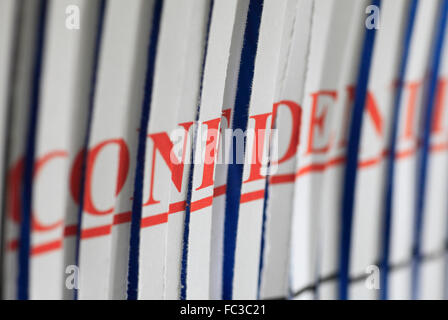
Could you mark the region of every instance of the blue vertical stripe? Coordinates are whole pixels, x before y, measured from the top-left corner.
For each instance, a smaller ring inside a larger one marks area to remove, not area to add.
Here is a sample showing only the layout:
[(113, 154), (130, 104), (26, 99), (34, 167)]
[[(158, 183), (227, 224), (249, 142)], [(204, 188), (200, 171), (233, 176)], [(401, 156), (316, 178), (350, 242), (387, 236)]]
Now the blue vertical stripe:
[(32, 199), (32, 189), (35, 149), (39, 106), (40, 92), (40, 82), (42, 70), (42, 64), (44, 48), (46, 23), (47, 5), (47, 0), (42, 0), (38, 6), (37, 36), (35, 44), (34, 68), (32, 72), (30, 98), (30, 105), (25, 150), (25, 159), (21, 193), (22, 199), (20, 234), (19, 260), (18, 281), (18, 288), (17, 295), (19, 300), (27, 300), (29, 297), (29, 266), (31, 221)]
[[(366, 29), (362, 52), (360, 68), (358, 76), (354, 102), (351, 118), (347, 149), (347, 154), (346, 167), (344, 175), (344, 181), (342, 203), (341, 235), (340, 252), (339, 298), (344, 300), (348, 298), (349, 272), (351, 242), (353, 218), (353, 211), (358, 161), (358, 155), (360, 140), (363, 115), (367, 93), (368, 83), (376, 30), (374, 29)], [(371, 4), (380, 7), (380, 0), (373, 0)]]
[[(267, 209), (269, 197), (269, 192), (270, 164), (270, 160), (267, 167), (267, 170), (268, 174), (266, 175), (265, 182), (265, 190), (263, 207), (262, 218), (261, 242), (260, 251), (258, 276), (257, 299), (260, 299), (260, 290), (262, 278), (262, 272), (264, 265), (265, 238), (266, 227)], [(275, 119), (272, 120), (275, 121)]]
[(416, 207), (414, 227), (413, 251), (412, 264), (412, 298), (417, 300), (419, 293), (420, 265), (422, 236), (424, 217), (424, 207), (426, 190), (428, 162), (430, 143), (431, 128), (434, 108), (437, 90), (438, 75), (444, 43), (446, 29), (448, 9), (448, 0), (443, 0), (440, 4), (439, 15), (437, 23), (436, 30), (431, 56), (428, 81), (428, 84), (426, 88), (423, 112), (423, 119), (421, 139), (421, 148), (419, 156), (417, 184), (416, 189)]
[[(181, 272), (181, 286), (180, 299), (185, 301), (187, 290), (187, 277), (188, 255), (189, 228), (190, 218), (190, 209), (192, 193), (194, 169), (194, 155), (195, 153), (194, 148), (197, 135), (197, 126), (195, 126), (193, 138), (193, 147), (190, 160), (190, 168), (188, 180), (187, 199), (186, 198), (187, 205), (186, 205), (184, 226), (183, 243), (182, 251)], [(201, 76), (200, 83), (200, 88), (198, 96), (199, 101), (200, 101), (202, 95), (203, 83), (205, 67), (206, 62), (210, 28), (214, 4), (214, 0), (210, 0), (210, 4), (208, 17), (207, 28), (204, 47), (205, 47), (203, 55)], [(200, 112), (200, 102), (199, 102), (197, 108), (196, 117), (195, 122), (198, 123)]]
[(157, 49), (163, 0), (155, 0), (152, 21), (150, 28), (150, 36), (147, 56), (146, 77), (144, 88), (144, 95), (142, 103), (141, 119), (138, 144), (136, 170), (134, 185), (134, 189), (130, 235), (130, 246), (128, 268), (128, 281), (127, 296), (128, 300), (136, 300), (138, 296), (139, 248), (140, 250), (140, 228), (142, 208), (143, 190), (144, 168), (146, 147), (147, 129), (149, 120), (153, 86), (155, 67)]
[[(252, 83), (254, 74), (255, 60), (257, 50), (259, 33), (263, 4), (263, 0), (250, 0), (241, 56), (234, 110), (234, 115), (232, 125), (232, 130), (240, 129), (245, 133), (248, 121), (248, 111), (252, 87)], [(232, 145), (233, 151), (233, 158), (228, 168), (224, 230), (223, 275), (223, 280), (222, 297), (226, 300), (232, 299), (236, 240), (241, 189), (244, 164), (237, 164), (237, 154), (236, 139), (234, 136)]]
[[(93, 111), (97, 76), (98, 67), (101, 48), (101, 41), (104, 22), (104, 17), (106, 4), (106, 0), (101, 0), (99, 6), (96, 39), (95, 37), (95, 42), (90, 89), (87, 114), (87, 122), (86, 131), (83, 144), (83, 151), (84, 149), (80, 175), (79, 194), (78, 204), (79, 202), (78, 213), (78, 219), (76, 235), (75, 260), (76, 265), (79, 266), (80, 243), (81, 239), (82, 217), (84, 198), (84, 191), (85, 187), (84, 185), (87, 167), (87, 153), (90, 136)], [(74, 298), (76, 301), (78, 297), (78, 289), (75, 289)]]
[[(14, 10), (13, 37), (12, 48), (10, 52), (11, 56), (10, 66), (8, 72), (9, 91), (7, 95), (7, 100), (5, 118), (4, 122), (5, 126), (3, 133), (4, 135), (3, 141), (4, 145), (3, 150), (3, 165), (1, 169), (3, 178), (1, 182), (4, 186), (8, 186), (8, 167), (9, 169), (8, 159), (10, 159), (10, 152), (12, 141), (12, 117), (15, 100), (13, 87), (17, 80), (18, 61), (19, 61), (18, 57), (20, 37), (22, 33), (22, 21), (24, 13), (23, 4), (23, 0), (18, 0)], [(4, 260), (5, 253), (3, 249), (6, 238), (5, 235), (7, 215), (6, 210), (7, 197), (8, 195), (5, 189), (1, 195), (0, 234), (0, 243), (2, 247), (0, 250), (0, 274), (3, 277), (5, 270), (5, 258)], [(0, 299), (4, 299), (4, 289), (5, 285), (2, 278), (0, 281)]]
[(418, 0), (412, 0), (409, 5), (409, 15), (403, 39), (400, 64), (398, 72), (397, 86), (395, 94), (394, 105), (392, 113), (392, 124), (390, 136), (385, 188), (385, 200), (384, 213), (382, 249), (380, 267), (381, 272), (380, 285), (380, 298), (384, 300), (388, 299), (388, 271), (390, 251), (392, 214), (394, 185), (395, 164), (396, 144), (398, 132), (398, 127), (404, 81), (405, 74), (409, 53), (411, 39), (413, 31), (418, 2)]

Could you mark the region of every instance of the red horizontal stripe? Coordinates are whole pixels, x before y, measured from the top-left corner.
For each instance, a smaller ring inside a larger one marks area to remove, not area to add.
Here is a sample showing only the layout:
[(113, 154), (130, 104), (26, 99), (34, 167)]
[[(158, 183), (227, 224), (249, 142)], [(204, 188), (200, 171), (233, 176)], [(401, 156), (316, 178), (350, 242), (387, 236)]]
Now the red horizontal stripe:
[(432, 145), (430, 148), (431, 151), (434, 152), (439, 152), (448, 150), (448, 142), (444, 142), (446, 143), (441, 143)]
[(304, 167), (298, 170), (296, 174), (296, 178), (311, 172), (318, 172), (326, 170), (326, 168), (344, 163), (345, 161), (345, 156), (340, 156), (342, 157), (337, 157), (329, 160), (329, 161), (322, 163), (312, 164)]
[(77, 234), (77, 230), (78, 226), (76, 225), (67, 225), (69, 226), (65, 226), (64, 231), (64, 236), (66, 237), (71, 236), (75, 236)]
[(358, 167), (360, 168), (364, 168), (376, 165), (382, 161), (388, 155), (388, 151), (387, 150), (383, 150), (378, 156), (370, 158), (370, 159), (363, 160), (358, 163)]
[(32, 256), (39, 255), (50, 252), (51, 251), (57, 250), (62, 248), (62, 240), (57, 240), (43, 244), (34, 246), (31, 250), (31, 254)]
[[(314, 164), (302, 168), (298, 170), (295, 176), (298, 177), (308, 173), (322, 171), (329, 167), (341, 164), (345, 162), (345, 157), (336, 157), (327, 162)], [(225, 194), (226, 190), (226, 185), (215, 187), (213, 196), (198, 200), (192, 203), (192, 211), (196, 211), (212, 205), (213, 198)], [(57, 240), (36, 246), (31, 249), (31, 255), (38, 255), (62, 248), (62, 240)], [(92, 238), (107, 235), (111, 233), (111, 225), (107, 225), (83, 230), (81, 236), (82, 239)], [(144, 228), (168, 222), (167, 221), (168, 213), (164, 213), (144, 218), (141, 221), (141, 227)], [(253, 201), (264, 198), (264, 190), (260, 190), (241, 195), (240, 203)], [(294, 174), (273, 175), (270, 180), (271, 184), (290, 183), (294, 181)], [(359, 162), (359, 166), (363, 168), (377, 164), (388, 154), (385, 150), (380, 156)], [(125, 212), (114, 216), (113, 224), (118, 224), (130, 222), (132, 217), (132, 212)], [(185, 200), (179, 202), (170, 204), (169, 214), (185, 210), (186, 204)], [(415, 154), (418, 148), (413, 148), (407, 150), (396, 152), (396, 159), (406, 158)], [(448, 142), (433, 145), (429, 148), (433, 152), (448, 151)], [(74, 236), (77, 232), (77, 225), (70, 225), (65, 227), (64, 232), (64, 236)], [(7, 245), (7, 250), (16, 250), (19, 246), (19, 240), (12, 240)]]
[(104, 225), (106, 226), (95, 227), (82, 230), (81, 235), (81, 239), (85, 239), (102, 236), (109, 235), (111, 232), (111, 225)]
[(410, 149), (401, 151), (397, 151), (395, 155), (396, 160), (397, 159), (401, 159), (409, 157), (415, 154), (417, 150), (416, 148), (414, 148)]
[(295, 175), (293, 174), (283, 174), (281, 175), (275, 175), (270, 178), (270, 183), (273, 184), (277, 184), (290, 183), (294, 182), (295, 178)]
[(13, 251), (18, 249), (19, 245), (19, 240), (15, 239), (17, 240), (12, 240), (8, 242), (7, 246), (7, 250), (9, 251)]
[(131, 222), (132, 218), (132, 212), (123, 212), (125, 213), (121, 213), (114, 215), (113, 221), (113, 225), (116, 225)]
[(244, 203), (248, 202), (253, 201), (264, 198), (265, 191), (264, 190), (261, 190), (252, 192), (242, 194), (240, 199), (240, 203)]
[(182, 201), (174, 203), (173, 203), (169, 205), (169, 214), (180, 212), (185, 210), (186, 206), (186, 201)]
[(191, 204), (191, 212), (197, 211), (207, 207), (211, 206), (213, 202), (213, 196), (210, 196), (193, 202)]
[(141, 223), (141, 228), (144, 228), (157, 225), (164, 223), (166, 223), (168, 220), (168, 212), (166, 213), (164, 213), (142, 218)]
[(383, 157), (375, 157), (377, 158), (372, 158), (367, 160), (361, 161), (358, 165), (358, 167), (363, 168), (370, 167), (376, 165), (383, 160)]
[(214, 188), (214, 191), (213, 196), (216, 197), (223, 195), (226, 193), (226, 188), (227, 186), (225, 185), (224, 185)]

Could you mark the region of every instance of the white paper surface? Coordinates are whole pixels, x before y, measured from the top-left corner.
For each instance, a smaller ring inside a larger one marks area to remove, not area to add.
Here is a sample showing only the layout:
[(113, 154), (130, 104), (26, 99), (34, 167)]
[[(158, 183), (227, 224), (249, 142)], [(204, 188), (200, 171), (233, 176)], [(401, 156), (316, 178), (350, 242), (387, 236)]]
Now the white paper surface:
[[(17, 2), (13, 0), (6, 0), (1, 2), (0, 3), (0, 120), (0, 132), (1, 136), (0, 141), (0, 168), (4, 168), (4, 163), (7, 150), (6, 151), (8, 131), (6, 131), (8, 127), (9, 103), (9, 99), (12, 88), (11, 77), (13, 69), (14, 52), (15, 44), (17, 40), (14, 36), (16, 29), (15, 20), (17, 16), (18, 10)], [(0, 194), (3, 195), (4, 189), (4, 185), (0, 184)], [(4, 173), (1, 169), (0, 176), (0, 181), (4, 180)], [(0, 207), (3, 207), (3, 197), (0, 201)], [(3, 246), (3, 244), (0, 239), (0, 246)]]
[[(80, 254), (80, 278), (79, 299), (107, 299), (113, 295), (111, 280), (124, 282), (128, 274), (114, 263), (117, 259), (114, 252), (119, 249), (127, 249), (115, 247), (117, 237), (123, 236), (122, 244), (126, 246), (127, 235), (114, 230), (112, 238), (112, 225), (125, 220), (125, 225), (119, 227), (130, 228), (129, 220), (122, 219), (122, 214), (129, 215), (132, 205), (132, 198), (134, 181), (133, 176), (137, 148), (138, 132), (143, 94), (146, 56), (149, 36), (149, 27), (152, 15), (152, 1), (139, 0), (125, 3), (119, 0), (112, 0), (107, 3), (99, 64), (89, 145), (89, 153), (84, 200)], [(119, 257), (127, 262), (127, 258)]]
[(21, 199), (22, 174), (23, 170), (25, 146), (28, 127), (28, 113), (30, 106), (30, 98), (32, 82), (30, 81), (35, 59), (35, 46), (37, 25), (39, 14), (39, 3), (36, 1), (26, 1), (21, 10), (23, 22), (20, 33), (17, 39), (18, 43), (17, 58), (16, 79), (11, 108), (11, 129), (10, 133), (12, 142), (8, 153), (8, 165), (6, 197), (6, 207), (4, 255), (3, 284), (4, 282), (3, 293), (5, 299), (17, 299), (18, 256), (20, 231)]
[[(280, 3), (269, 0), (264, 2), (261, 20), (251, 97), (248, 111), (249, 115), (247, 130), (254, 130), (253, 135), (247, 135), (246, 141), (245, 162), (243, 172), (243, 184), (241, 188), (241, 193), (236, 240), (233, 286), (233, 299), (257, 299), (258, 283), (263, 210), (265, 187), (265, 180), (260, 173), (252, 173), (252, 169), (258, 167), (255, 163), (263, 163), (259, 170), (266, 175), (267, 160), (262, 156), (263, 152), (269, 148), (269, 133), (265, 130), (258, 131), (257, 116), (268, 114), (272, 111), (272, 106), (276, 98), (276, 90), (277, 76), (279, 69), (279, 62), (285, 25), (290, 26), (293, 20), (296, 1), (284, 1)], [(272, 123), (271, 116), (263, 117), (261, 121), (266, 125)], [(254, 157), (259, 159), (255, 162), (251, 161)], [(254, 175), (262, 179), (257, 178), (253, 179)], [(264, 138), (264, 143), (260, 142)]]
[[(427, 73), (434, 28), (437, 15), (438, 1), (419, 1), (415, 19), (408, 60), (404, 78), (405, 84), (403, 90), (399, 119), (396, 155), (395, 176), (392, 212), (390, 264), (409, 263), (412, 254), (413, 234), (415, 211), (415, 198), (417, 171), (418, 139), (420, 113), (423, 107), (424, 80)], [(401, 291), (407, 287), (402, 281), (410, 282), (411, 278), (391, 278), (390, 287), (390, 298), (393, 299), (397, 296), (410, 298), (410, 289), (406, 293)]]
[(292, 206), (293, 202), (288, 200), (293, 198), (294, 190), (296, 155), (299, 135), (306, 70), (308, 60), (312, 13), (314, 0), (298, 0), (294, 11), (290, 10), (288, 14), (295, 14), (290, 27), (284, 29), (282, 44), (282, 56), (277, 86), (278, 95), (274, 105), (276, 117), (275, 127), (278, 131), (277, 138), (271, 142), (271, 150), (275, 150), (277, 154), (272, 154), (270, 159), (272, 172), (270, 177), (266, 212), (263, 266), (261, 270), (260, 295), (262, 299), (287, 297), (289, 293), (289, 266), (291, 230)]
[[(178, 107), (177, 120), (176, 134), (170, 136), (173, 142), (178, 142), (180, 146), (179, 150), (178, 159), (185, 163), (180, 172), (176, 173), (176, 184), (170, 178), (169, 211), (166, 234), (165, 273), (165, 299), (178, 299), (180, 295), (181, 278), (181, 269), (183, 242), (185, 211), (190, 170), (192, 166), (190, 162), (194, 127), (193, 123), (196, 119), (198, 108), (199, 91), (201, 84), (202, 67), (209, 11), (209, 2), (201, 0), (195, 3), (199, 8), (193, 6), (189, 16), (191, 27), (188, 28), (188, 36), (181, 69), (176, 71), (176, 76), (181, 78), (181, 91), (177, 100)], [(182, 181), (181, 185), (177, 181)], [(199, 15), (194, 12), (199, 12)]]
[(241, 46), (234, 41), (241, 38), (240, 34), (244, 29), (245, 17), (241, 13), (247, 6), (247, 2), (234, 0), (219, 0), (214, 2), (209, 35), (200, 103), (200, 111), (198, 125), (201, 136), (195, 140), (194, 169), (192, 187), (189, 228), (188, 245), (186, 292), (187, 299), (208, 299), (210, 295), (210, 268), (212, 217), (212, 207), (213, 201), (215, 165), (217, 153), (217, 144), (219, 137), (216, 130), (219, 130), (222, 110), (229, 107), (223, 105), (227, 86), (232, 85), (226, 81), (229, 68), (229, 58), (235, 59), (235, 53), (241, 51)]
[[(350, 276), (355, 277), (365, 274), (368, 266), (373, 265), (378, 265), (381, 255), (383, 236), (383, 224), (384, 209), (388, 143), (390, 139), (390, 131), (392, 123), (392, 114), (395, 102), (395, 82), (398, 77), (402, 54), (402, 45), (409, 9), (406, 1), (386, 1), (382, 2), (381, 7), (382, 13), (380, 19), (381, 26), (376, 33), (372, 59), (371, 71), (368, 84), (368, 95), (366, 100), (359, 153), (359, 161), (355, 192), (351, 249)], [(380, 291), (368, 288), (363, 284), (352, 298), (375, 299)]]
[(442, 256), (435, 261), (424, 263), (421, 270), (420, 283), (421, 293), (419, 298), (424, 299), (445, 299), (445, 282), (441, 280), (446, 278), (446, 261), (443, 260), (443, 254), (446, 249), (447, 223), (446, 213), (448, 208), (448, 202), (446, 198), (446, 192), (448, 185), (448, 109), (448, 97), (447, 93), (448, 85), (448, 30), (445, 30), (445, 34), (444, 45), (441, 58), (438, 79), (438, 85), (433, 113), (428, 160), (426, 192), (424, 202), (422, 237), (422, 256)]
[[(84, 83), (90, 84), (92, 52), (94, 48), (93, 40), (96, 32), (98, 1), (77, 0), (76, 1), (63, 0), (49, 3), (42, 77), (40, 84), (40, 95), (36, 145), (35, 175), (33, 189), (33, 207), (30, 262), (30, 299), (62, 299), (65, 285), (65, 270), (63, 246), (65, 209), (70, 196), (69, 184), (70, 178), (71, 160), (78, 154), (79, 148), (72, 149), (73, 134), (83, 137), (84, 131), (74, 131), (86, 126), (89, 89)], [(82, 18), (82, 27), (78, 31), (65, 28), (65, 11), (68, 5), (75, 5), (79, 7)]]
[[(322, 299), (336, 299), (337, 279), (333, 277), (339, 269), (341, 209), (341, 201), (344, 179), (346, 149), (348, 129), (354, 97), (355, 87), (359, 72), (362, 46), (365, 32), (364, 20), (366, 16), (364, 11), (368, 2), (359, 3), (351, 23), (355, 26), (350, 29), (347, 50), (343, 60), (343, 66), (337, 88), (337, 98), (334, 108), (334, 114), (330, 124), (331, 131), (334, 136), (332, 146), (328, 153), (326, 162), (323, 162), (323, 189), (321, 199), (319, 230), (321, 234), (319, 241), (319, 279), (332, 279), (323, 284), (319, 284), (317, 296)], [(319, 170), (319, 166), (314, 167)]]
[[(230, 159), (231, 137), (227, 135), (223, 136), (225, 130), (232, 127), (233, 112), (236, 94), (240, 64), (244, 33), (240, 28), (235, 32), (232, 45), (234, 49), (230, 53), (224, 97), (220, 127), (220, 139), (218, 145), (218, 150), (217, 163), (215, 169), (215, 177), (213, 194), (212, 215), (211, 247), (210, 284), (210, 299), (222, 299), (222, 284), (224, 237), (224, 229), (225, 213), (228, 166)], [(240, 1), (235, 20), (241, 25), (245, 25), (247, 19), (249, 0)]]
[[(186, 181), (178, 180), (182, 176), (176, 168), (171, 168), (174, 163), (171, 157), (173, 150), (170, 146), (164, 143), (161, 137), (171, 144), (170, 136), (175, 129), (181, 129), (177, 122), (183, 108), (187, 108), (179, 98), (187, 90), (185, 81), (187, 76), (185, 66), (188, 62), (186, 54), (190, 51), (189, 44), (192, 32), (202, 29), (208, 16), (209, 1), (196, 1), (194, 5), (188, 2), (166, 1), (163, 8), (157, 55), (152, 99), (148, 129), (148, 136), (145, 160), (146, 161), (140, 242), (139, 285), (139, 298), (148, 299), (163, 298), (165, 291), (166, 248), (165, 241), (169, 241), (167, 233), (167, 225), (170, 203), (170, 190), (173, 185), (186, 184)], [(193, 115), (196, 107), (190, 103), (187, 114)], [(193, 83), (190, 89), (197, 90), (197, 83)], [(168, 152), (167, 156), (161, 152)], [(162, 159), (165, 155), (169, 159)], [(162, 165), (162, 161), (169, 162)], [(182, 158), (178, 158), (179, 164)]]
[(343, 144), (345, 132), (345, 117), (343, 113), (347, 104), (346, 88), (357, 74), (360, 49), (360, 38), (363, 34), (365, 2), (348, 0), (346, 1), (315, 1), (311, 35), (311, 43), (303, 107), (299, 147), (297, 156), (293, 222), (292, 226), (291, 277), (293, 293), (315, 283), (319, 274), (326, 274), (327, 270), (335, 268), (335, 260), (339, 253), (333, 248), (339, 243), (335, 238), (338, 234), (340, 210), (337, 190), (330, 187), (339, 183), (339, 169), (344, 163), (345, 149)]

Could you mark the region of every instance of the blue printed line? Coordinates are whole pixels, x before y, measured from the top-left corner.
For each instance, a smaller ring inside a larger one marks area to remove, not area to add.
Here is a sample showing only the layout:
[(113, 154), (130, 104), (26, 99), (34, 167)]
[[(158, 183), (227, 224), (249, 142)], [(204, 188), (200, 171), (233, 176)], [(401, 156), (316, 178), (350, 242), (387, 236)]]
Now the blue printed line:
[(385, 191), (384, 221), (383, 225), (382, 256), (380, 266), (381, 273), (380, 284), (380, 298), (384, 300), (388, 300), (388, 284), (390, 251), (391, 233), (392, 209), (394, 186), (395, 163), (396, 145), (398, 130), (398, 122), (400, 113), (405, 73), (410, 49), (410, 44), (413, 31), (418, 2), (418, 0), (412, 0), (409, 6), (409, 15), (406, 29), (402, 44), (401, 61), (398, 75), (396, 92), (394, 102), (394, 107), (392, 115), (392, 123), (390, 139), (386, 178)]
[[(193, 137), (193, 147), (190, 159), (190, 168), (188, 180), (188, 184), (185, 214), (184, 227), (182, 250), (181, 273), (181, 279), (180, 300), (187, 300), (187, 295), (188, 249), (189, 234), (190, 214), (191, 201), (193, 184), (194, 166), (195, 143), (197, 135), (197, 127), (195, 125)], [(210, 5), (209, 9), (207, 25), (201, 71), (200, 86), (198, 97), (200, 101), (202, 93), (205, 65), (207, 56), (210, 28), (214, 4), (214, 0), (210, 0)], [(195, 123), (198, 123), (200, 112), (200, 102), (199, 102), (197, 107)]]
[[(85, 179), (87, 167), (87, 159), (90, 136), (94, 105), (94, 101), (97, 78), (97, 74), (99, 62), (99, 57), (101, 50), (101, 42), (103, 31), (105, 10), (106, 6), (106, 0), (102, 0), (99, 4), (98, 15), (97, 31), (95, 40), (95, 44), (91, 79), (87, 115), (87, 122), (86, 131), (83, 144), (83, 150), (81, 170), (80, 174), (79, 195), (78, 203), (79, 203), (76, 235), (75, 258), (75, 264), (79, 266), (80, 247), (82, 223), (82, 216), (84, 199)], [(78, 300), (78, 289), (75, 287), (74, 296), (74, 300)]]
[[(341, 235), (340, 252), (339, 297), (342, 301), (348, 299), (349, 274), (350, 252), (352, 231), (354, 198), (358, 163), (358, 155), (361, 131), (364, 110), (371, 64), (373, 50), (376, 31), (373, 27), (373, 29), (366, 29), (360, 66), (351, 118), (350, 128), (347, 149), (347, 154), (346, 167), (344, 175), (344, 185), (342, 201)], [(380, 7), (380, 0), (373, 0), (371, 4)]]
[[(15, 7), (14, 13), (13, 33), (12, 50), (10, 50), (11, 57), (10, 66), (8, 72), (8, 81), (10, 88), (8, 88), (7, 100), (5, 117), (4, 121), (5, 127), (3, 132), (4, 136), (3, 142), (4, 144), (3, 151), (2, 182), (4, 186), (7, 186), (8, 174), (8, 159), (10, 159), (10, 155), (12, 140), (12, 117), (15, 100), (13, 87), (17, 80), (18, 59), (19, 43), (20, 35), (23, 31), (21, 22), (24, 14), (23, 1), (19, 0)], [(5, 233), (7, 212), (6, 214), (7, 193), (4, 189), (1, 198), (1, 207), (0, 240), (1, 244), (5, 243)], [(5, 254), (4, 250), (0, 250), (0, 274), (3, 275), (5, 271), (4, 258)], [(4, 289), (5, 285), (2, 278), (0, 281), (0, 299), (4, 299)]]
[(156, 0), (154, 4), (153, 19), (151, 24), (149, 44), (147, 58), (147, 62), (146, 77), (144, 89), (144, 97), (142, 103), (142, 109), (138, 144), (137, 159), (132, 210), (129, 259), (128, 266), (128, 277), (127, 300), (137, 300), (138, 296), (139, 251), (140, 247), (140, 229), (143, 193), (144, 166), (145, 160), (147, 127), (149, 122), (155, 67), (156, 58), (163, 0)]
[[(245, 133), (248, 121), (248, 111), (252, 87), (260, 26), (263, 4), (263, 0), (250, 0), (244, 38), (237, 84), (237, 88), (232, 126), (232, 130), (240, 129)], [(243, 171), (243, 164), (237, 164), (236, 136), (232, 138), (233, 158), (228, 167), (224, 229), (223, 272), (223, 281), (222, 296), (224, 300), (232, 299), (236, 241), (239, 209)], [(244, 150), (246, 142), (244, 138)]]
[(30, 96), (30, 104), (27, 137), (25, 149), (25, 157), (23, 177), (23, 187), (21, 191), (22, 201), (20, 232), (19, 262), (18, 279), (18, 287), (17, 296), (19, 300), (28, 300), (29, 296), (29, 266), (30, 244), (32, 197), (32, 186), (37, 127), (39, 106), (40, 90), (40, 82), (42, 70), (42, 63), (44, 48), (46, 23), (47, 5), (47, 0), (43, 0), (39, 3), (38, 10), (38, 14), (36, 46), (34, 60), (34, 69), (32, 73), (32, 82)]
[(421, 138), (421, 146), (419, 162), (419, 170), (417, 179), (416, 194), (416, 208), (414, 226), (413, 252), (412, 275), (412, 281), (411, 294), (413, 299), (417, 299), (419, 294), (420, 262), (422, 237), (424, 217), (424, 206), (426, 191), (428, 162), (429, 152), (429, 147), (433, 114), (436, 97), (438, 76), (444, 43), (447, 22), (448, 8), (448, 0), (444, 0), (440, 4), (438, 23), (436, 29), (436, 34), (433, 45), (434, 45), (430, 62), (429, 78), (425, 99), (423, 117), (423, 130)]
[(264, 263), (265, 239), (266, 225), (267, 209), (269, 196), (269, 180), (270, 176), (269, 172), (270, 166), (270, 162), (269, 162), (267, 167), (268, 173), (266, 176), (265, 181), (265, 191), (263, 208), (262, 219), (261, 242), (260, 250), (259, 267), (257, 294), (257, 299), (260, 299), (260, 290), (262, 278), (262, 273), (264, 265)]

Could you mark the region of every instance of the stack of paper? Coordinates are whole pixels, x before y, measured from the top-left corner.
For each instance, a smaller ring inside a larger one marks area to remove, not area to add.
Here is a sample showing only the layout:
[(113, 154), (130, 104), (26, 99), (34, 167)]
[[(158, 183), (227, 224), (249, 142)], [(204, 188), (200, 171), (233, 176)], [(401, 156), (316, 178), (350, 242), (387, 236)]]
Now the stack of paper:
[(448, 172), (448, 0), (66, 0), (0, 0), (0, 241), (1, 299), (444, 299), (448, 290), (446, 253)]

